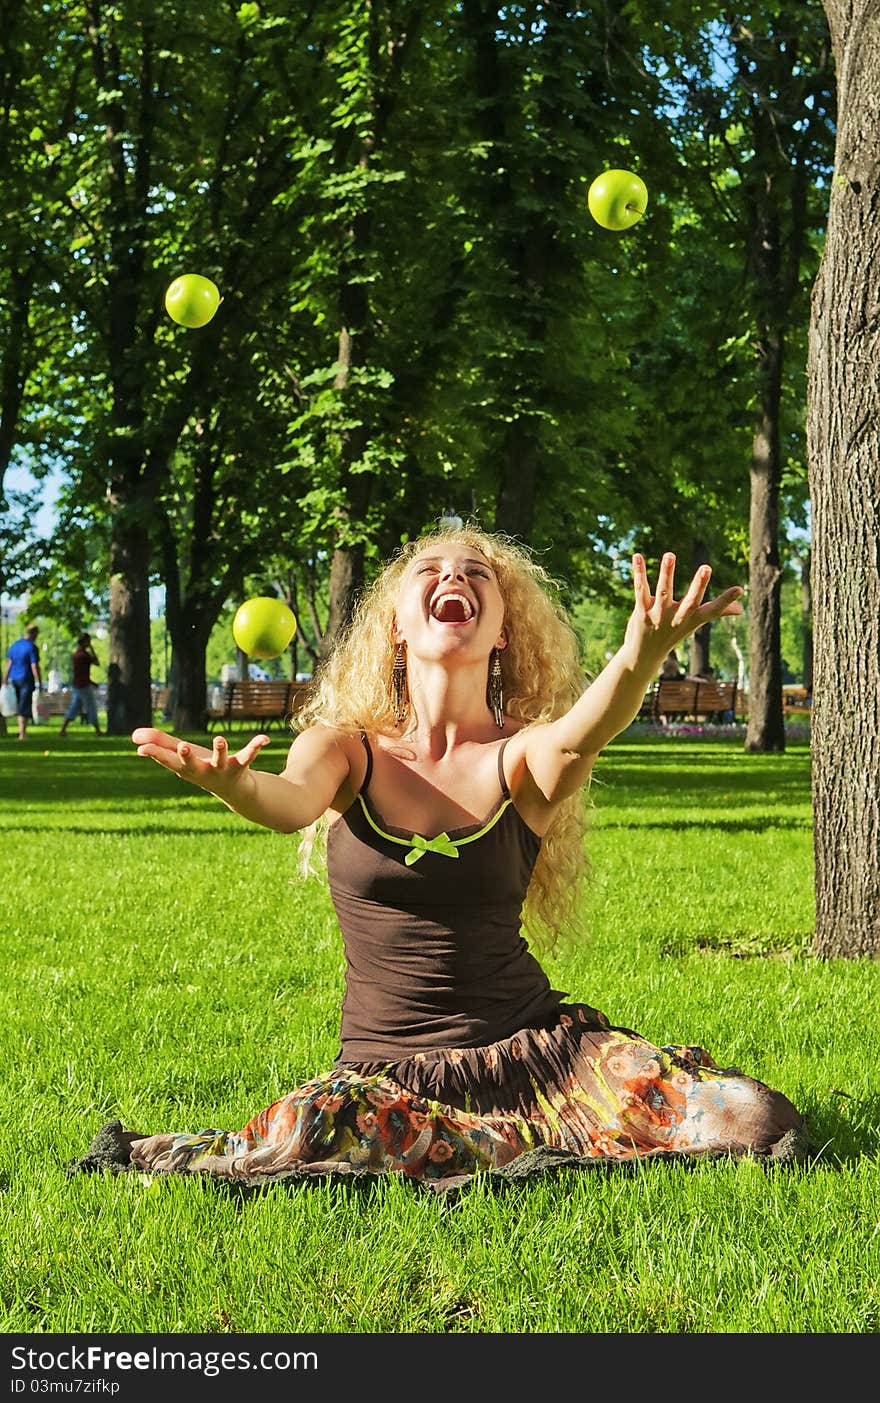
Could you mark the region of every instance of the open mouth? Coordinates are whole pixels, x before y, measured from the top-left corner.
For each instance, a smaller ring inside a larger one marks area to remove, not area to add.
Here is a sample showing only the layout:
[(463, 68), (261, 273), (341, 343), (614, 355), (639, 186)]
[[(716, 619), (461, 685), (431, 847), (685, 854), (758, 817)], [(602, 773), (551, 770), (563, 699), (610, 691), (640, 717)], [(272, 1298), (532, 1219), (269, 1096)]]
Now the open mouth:
[(468, 599), (463, 595), (450, 593), (443, 596), (432, 605), (430, 611), (430, 617), (436, 622), (448, 627), (463, 627), (472, 622), (476, 616), (476, 611)]

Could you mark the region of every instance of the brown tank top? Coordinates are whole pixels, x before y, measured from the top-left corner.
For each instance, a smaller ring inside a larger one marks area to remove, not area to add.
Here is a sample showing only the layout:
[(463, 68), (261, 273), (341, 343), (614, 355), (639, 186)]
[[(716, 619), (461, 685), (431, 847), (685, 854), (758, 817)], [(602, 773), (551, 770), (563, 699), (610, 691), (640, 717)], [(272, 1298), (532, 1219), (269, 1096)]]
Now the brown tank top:
[(430, 838), (382, 825), (365, 798), (372, 772), (372, 756), (366, 735), (361, 736), (367, 752), (367, 776), (353, 804), (330, 827), (327, 844), (328, 883), (344, 941), (346, 990), (342, 1010), (340, 1062), (396, 1061), (421, 1050), (482, 1046), (554, 1020), (565, 994), (553, 990), (521, 933), (520, 911), (542, 841), (516, 811), (503, 775), (502, 760), (506, 740), (499, 750), (498, 766), (502, 795), (491, 814), (482, 822)]

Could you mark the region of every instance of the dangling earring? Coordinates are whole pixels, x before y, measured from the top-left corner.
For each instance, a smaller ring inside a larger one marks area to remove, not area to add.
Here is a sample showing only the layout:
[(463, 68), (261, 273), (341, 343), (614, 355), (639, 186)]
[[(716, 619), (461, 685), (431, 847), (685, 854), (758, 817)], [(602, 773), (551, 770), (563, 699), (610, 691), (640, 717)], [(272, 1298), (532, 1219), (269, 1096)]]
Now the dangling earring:
[(402, 725), (406, 719), (408, 704), (406, 655), (404, 646), (401, 642), (396, 648), (391, 679), (391, 692), (392, 704), (397, 724)]
[(502, 678), (502, 674), (500, 662), (500, 650), (493, 648), (487, 690), (487, 702), (493, 713), (495, 722), (499, 729), (504, 729)]

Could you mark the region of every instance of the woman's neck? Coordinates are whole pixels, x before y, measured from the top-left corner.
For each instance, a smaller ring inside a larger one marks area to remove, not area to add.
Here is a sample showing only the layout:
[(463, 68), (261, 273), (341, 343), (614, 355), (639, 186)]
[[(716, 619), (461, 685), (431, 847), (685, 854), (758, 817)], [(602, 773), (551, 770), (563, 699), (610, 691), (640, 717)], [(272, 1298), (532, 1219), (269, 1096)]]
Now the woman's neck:
[(486, 700), (485, 664), (450, 671), (441, 667), (421, 666), (418, 675), (412, 678), (409, 696), (417, 714), (417, 727), (413, 732), (405, 732), (405, 738), (432, 759), (439, 760), (462, 745), (485, 742), (497, 738), (500, 734)]

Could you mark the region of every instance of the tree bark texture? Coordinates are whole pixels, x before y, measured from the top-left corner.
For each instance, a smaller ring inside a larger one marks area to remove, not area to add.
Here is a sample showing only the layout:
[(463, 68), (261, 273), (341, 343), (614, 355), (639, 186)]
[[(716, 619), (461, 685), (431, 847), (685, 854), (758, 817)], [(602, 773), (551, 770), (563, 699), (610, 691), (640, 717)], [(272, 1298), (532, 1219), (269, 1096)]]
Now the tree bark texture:
[(148, 589), (150, 553), (149, 534), (140, 514), (130, 512), (123, 506), (114, 511), (110, 556), (110, 647), (108, 671), (107, 723), (109, 735), (125, 735), (138, 726), (150, 726), (152, 721), (150, 661), (151, 650)]
[(880, 528), (880, 299), (880, 0), (825, 1), (838, 75), (837, 145), (825, 247), (813, 294), (809, 349), (807, 436), (813, 528), (811, 573), (814, 635), (814, 689), (812, 713), (812, 767), (816, 908), (815, 950), (824, 957), (880, 956)]
[(177, 669), (173, 708), (173, 724), (176, 732), (205, 729), (207, 704), (206, 657), (206, 639), (202, 630), (183, 628), (173, 643)]

